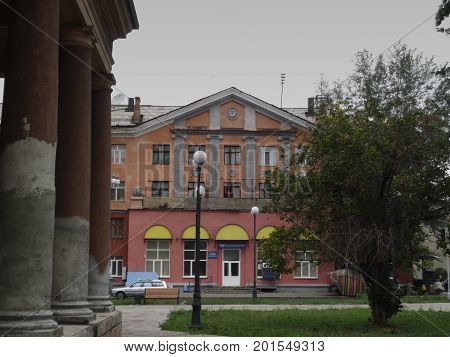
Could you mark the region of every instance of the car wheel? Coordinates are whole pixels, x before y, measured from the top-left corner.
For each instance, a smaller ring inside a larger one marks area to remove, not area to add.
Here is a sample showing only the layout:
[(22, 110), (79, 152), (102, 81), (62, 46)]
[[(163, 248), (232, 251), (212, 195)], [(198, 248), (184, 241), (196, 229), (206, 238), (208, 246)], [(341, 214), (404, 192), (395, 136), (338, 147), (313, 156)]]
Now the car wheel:
[(116, 295), (117, 298), (120, 299), (124, 299), (126, 296), (124, 292), (118, 292)]

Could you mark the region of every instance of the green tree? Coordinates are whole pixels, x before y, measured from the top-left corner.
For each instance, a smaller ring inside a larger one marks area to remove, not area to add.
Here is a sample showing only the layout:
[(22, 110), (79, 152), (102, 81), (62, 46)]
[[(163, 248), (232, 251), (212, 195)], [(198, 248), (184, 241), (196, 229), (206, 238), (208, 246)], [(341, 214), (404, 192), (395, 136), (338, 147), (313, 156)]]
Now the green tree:
[[(357, 53), (354, 72), (347, 80), (331, 85), (321, 83), (318, 99), (316, 125), (303, 152), (292, 156), (287, 167), (277, 169), (267, 176), (271, 201), (265, 210), (277, 213), (286, 223), (286, 228), (278, 228), (261, 246), (260, 255), (276, 273), (287, 273), (296, 268), (292, 258), (294, 252), (315, 249), (318, 261), (339, 260), (365, 274), (374, 324), (383, 324), (402, 308), (393, 286), (393, 268), (407, 270), (424, 255), (424, 239), (448, 221), (450, 188), (449, 167), (450, 152), (449, 121), (450, 88), (448, 79), (437, 74), (438, 68), (434, 62), (399, 44), (388, 55), (375, 58), (366, 51)], [(305, 175), (305, 158), (308, 162)]]
[(450, 28), (439, 27), (445, 19), (449, 17), (450, 15), (450, 1), (446, 0), (442, 0), (442, 4), (439, 7), (435, 17), (435, 20), (437, 31), (447, 33), (445, 34), (450, 34)]

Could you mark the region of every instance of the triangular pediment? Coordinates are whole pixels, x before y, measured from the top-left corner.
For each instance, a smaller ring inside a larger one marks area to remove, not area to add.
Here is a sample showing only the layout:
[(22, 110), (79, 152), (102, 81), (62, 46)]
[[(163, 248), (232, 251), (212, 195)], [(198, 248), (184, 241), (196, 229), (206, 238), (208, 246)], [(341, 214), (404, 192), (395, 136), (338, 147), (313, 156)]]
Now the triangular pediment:
[(287, 129), (293, 127), (308, 131), (315, 125), (304, 115), (295, 115), (239, 90), (236, 88), (232, 87), (173, 110), (160, 116), (153, 118), (138, 125), (126, 127), (113, 128), (114, 135), (125, 135), (138, 136), (173, 123), (177, 127), (197, 127), (207, 128), (215, 130), (239, 128), (248, 130), (269, 129)]

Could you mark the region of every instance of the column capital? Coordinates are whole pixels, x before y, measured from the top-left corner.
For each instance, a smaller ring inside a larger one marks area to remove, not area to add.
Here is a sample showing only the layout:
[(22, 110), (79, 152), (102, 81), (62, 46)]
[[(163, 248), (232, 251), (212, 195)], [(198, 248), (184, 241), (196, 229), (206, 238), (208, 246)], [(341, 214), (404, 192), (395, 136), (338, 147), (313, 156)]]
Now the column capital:
[(217, 134), (208, 134), (207, 137), (208, 140), (221, 140), (223, 139), (223, 135)]
[(172, 135), (172, 139), (183, 139), (183, 140), (187, 139), (188, 135), (187, 134), (179, 133), (175, 133), (173, 134)]
[(248, 136), (244, 136), (240, 137), (243, 138), (241, 139), (245, 141), (249, 140), (253, 140), (255, 141), (257, 140), (257, 136), (253, 135), (246, 135)]
[(82, 46), (90, 48), (94, 48), (94, 45), (96, 41), (93, 31), (91, 27), (83, 26), (65, 26), (61, 28), (60, 41), (63, 46)]
[(279, 136), (278, 139), (280, 141), (292, 141), (295, 139), (291, 136), (285, 135), (283, 136)]
[(95, 90), (102, 90), (112, 92), (112, 91), (111, 87), (116, 84), (115, 76), (111, 73), (104, 73), (92, 72), (92, 89)]

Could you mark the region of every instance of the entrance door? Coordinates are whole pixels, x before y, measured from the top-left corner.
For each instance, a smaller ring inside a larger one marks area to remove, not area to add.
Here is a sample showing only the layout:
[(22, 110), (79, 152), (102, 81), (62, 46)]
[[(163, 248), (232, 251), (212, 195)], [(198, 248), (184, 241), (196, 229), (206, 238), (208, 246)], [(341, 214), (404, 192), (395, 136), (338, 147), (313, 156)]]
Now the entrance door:
[(223, 259), (222, 270), (223, 274), (222, 281), (222, 286), (240, 286), (240, 250), (223, 249)]

